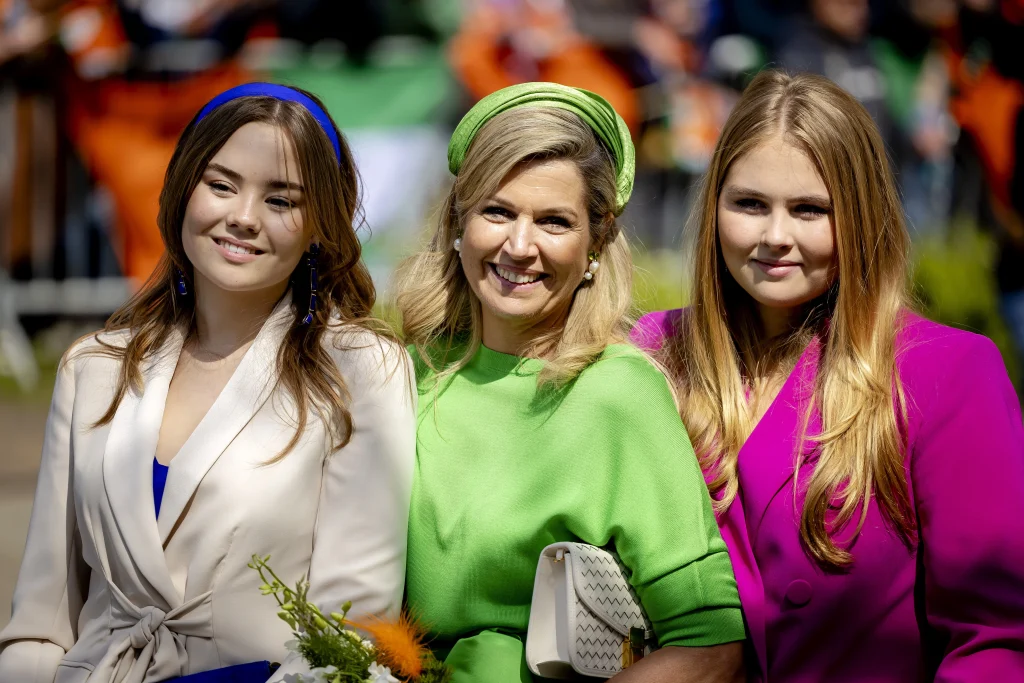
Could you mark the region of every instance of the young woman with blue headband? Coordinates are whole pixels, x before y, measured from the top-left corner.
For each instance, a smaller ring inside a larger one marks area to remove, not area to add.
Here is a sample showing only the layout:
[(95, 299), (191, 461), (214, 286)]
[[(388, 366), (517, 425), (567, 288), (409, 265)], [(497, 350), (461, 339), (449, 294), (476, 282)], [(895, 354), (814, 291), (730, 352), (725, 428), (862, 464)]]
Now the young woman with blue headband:
[[(358, 206), (356, 174), (346, 142), (315, 97), (295, 89), (268, 84), (248, 84), (225, 92), (206, 105), (183, 133), (167, 171), (158, 226), (168, 249), (157, 272), (100, 332), (82, 339), (65, 355), (58, 372), (25, 554), (14, 598), (13, 618), (0, 635), (0, 680), (24, 683), (148, 683), (217, 670), (222, 681), (275, 681), (306, 670), (298, 655), (284, 650), (291, 633), (247, 564), (253, 554), (271, 555), (280, 577), (310, 578), (310, 599), (331, 611), (350, 599), (353, 615), (398, 616), (404, 580), (407, 521), (414, 453), (414, 400), (408, 354), (369, 318), (375, 297), (353, 225)], [(284, 662), (271, 678), (270, 661)]]
[(449, 149), (449, 165), (456, 179), (428, 248), (404, 264), (397, 290), (404, 331), (414, 353), (420, 402), (406, 597), (410, 611), (432, 628), (432, 644), (454, 672), (453, 683), (526, 683), (534, 680), (526, 650), (534, 581), (542, 549), (555, 542), (580, 542), (616, 550), (662, 647), (614, 676), (617, 682), (735, 681), (742, 678), (741, 645), (745, 635), (736, 585), (723, 540), (717, 531), (710, 498), (665, 378), (643, 354), (627, 345), (632, 269), (628, 244), (616, 221), (633, 189), (634, 151), (626, 126), (607, 102), (592, 93), (550, 83), (530, 83), (500, 90), (479, 102), (456, 128)]

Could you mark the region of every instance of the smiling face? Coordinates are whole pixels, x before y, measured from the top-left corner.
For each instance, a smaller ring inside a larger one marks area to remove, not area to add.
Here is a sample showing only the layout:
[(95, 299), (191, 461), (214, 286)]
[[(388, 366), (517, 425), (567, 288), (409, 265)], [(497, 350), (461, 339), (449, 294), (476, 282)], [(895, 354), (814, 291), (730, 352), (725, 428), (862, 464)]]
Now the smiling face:
[(289, 279), (311, 241), (303, 225), (303, 190), (294, 148), (288, 136), (274, 125), (253, 122), (241, 126), (212, 158), (189, 199), (182, 224), (182, 239), (184, 250), (193, 267), (197, 293), (212, 287), (229, 292), (249, 292), (266, 291), (280, 296), (287, 288)]
[(489, 348), (507, 353), (515, 353), (528, 342), (564, 323), (571, 306), (574, 293), (583, 281), (591, 245), (587, 200), (583, 178), (574, 163), (562, 160), (525, 163), (513, 170), (494, 193), (472, 209), (464, 225), (460, 256), (464, 275), (481, 304), (483, 344)]
[(755, 148), (731, 164), (718, 199), (718, 235), (724, 262), (730, 274), (757, 303), (767, 334), (774, 335), (783, 332), (790, 318), (801, 306), (825, 293), (831, 285), (834, 275), (834, 239), (830, 196), (812, 161), (802, 150), (779, 136)]

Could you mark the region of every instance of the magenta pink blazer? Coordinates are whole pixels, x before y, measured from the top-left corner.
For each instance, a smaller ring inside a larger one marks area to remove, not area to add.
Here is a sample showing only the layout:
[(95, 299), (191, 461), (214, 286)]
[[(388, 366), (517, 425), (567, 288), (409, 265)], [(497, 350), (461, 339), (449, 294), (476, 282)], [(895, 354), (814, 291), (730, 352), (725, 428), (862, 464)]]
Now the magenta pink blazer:
[[(899, 339), (898, 367), (908, 397), (909, 421), (906, 467), (919, 526), (919, 542), (909, 549), (888, 529), (875, 504), (871, 504), (863, 530), (852, 549), (855, 561), (850, 571), (825, 573), (806, 555), (798, 536), (800, 497), (795, 507), (793, 480), (801, 412), (813, 383), (820, 347), (810, 344), (780, 393), (739, 453), (739, 497), (718, 522), (732, 559), (758, 670), (751, 679), (776, 682), (1024, 682), (1024, 434), (1020, 406), (996, 347), (987, 338), (911, 316)], [(632, 333), (635, 343), (653, 351), (678, 330), (681, 310), (656, 312), (643, 317)], [(800, 469), (800, 481), (805, 482), (814, 465), (813, 456)]]

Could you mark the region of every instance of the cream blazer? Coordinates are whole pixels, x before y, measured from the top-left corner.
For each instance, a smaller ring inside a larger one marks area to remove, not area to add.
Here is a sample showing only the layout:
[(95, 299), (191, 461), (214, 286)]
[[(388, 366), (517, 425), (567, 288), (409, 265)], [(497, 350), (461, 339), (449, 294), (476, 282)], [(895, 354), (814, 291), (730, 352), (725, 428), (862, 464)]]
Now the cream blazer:
[(292, 637), (273, 597), (260, 594), (258, 573), (246, 567), (253, 554), (270, 555), (272, 568), (288, 583), (309, 575), (311, 599), (327, 610), (352, 600), (352, 615), (398, 615), (404, 584), (408, 511), (415, 454), (415, 411), (411, 364), (404, 348), (351, 329), (331, 335), (348, 350), (338, 350), (325, 340), (348, 385), (353, 428), (348, 446), (331, 455), (325, 427), (313, 414), (296, 448), (276, 464), (266, 465), (294, 436), (294, 405), (276, 385), (276, 354), (294, 313), (283, 301), (265, 324), (213, 406), (171, 462), (159, 518), (154, 513), (152, 464), (168, 388), (183, 341), (177, 334), (143, 367), (144, 390), (126, 394), (108, 426), (91, 426), (108, 408), (118, 375), (117, 361), (81, 352), (97, 342), (83, 341), (66, 356), (56, 381), (25, 552), (14, 596), (12, 619), (0, 634), (0, 683), (147, 683), (258, 659), (284, 662), (272, 682), (309, 669), (283, 645)]

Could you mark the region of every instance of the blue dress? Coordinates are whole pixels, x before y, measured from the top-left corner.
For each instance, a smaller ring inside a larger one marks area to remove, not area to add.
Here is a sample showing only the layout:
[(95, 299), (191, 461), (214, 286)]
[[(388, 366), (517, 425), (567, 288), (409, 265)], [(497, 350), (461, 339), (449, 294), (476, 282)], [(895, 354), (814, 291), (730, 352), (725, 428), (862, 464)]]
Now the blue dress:
[(169, 466), (161, 464), (154, 457), (153, 468), (153, 494), (155, 505), (155, 514), (158, 519), (160, 510), (168, 472)]
[[(266, 660), (231, 666), (172, 679), (176, 683), (265, 683), (277, 667)], [(153, 466), (153, 495), (156, 515), (158, 518), (168, 473), (170, 467), (160, 463), (154, 457)]]

